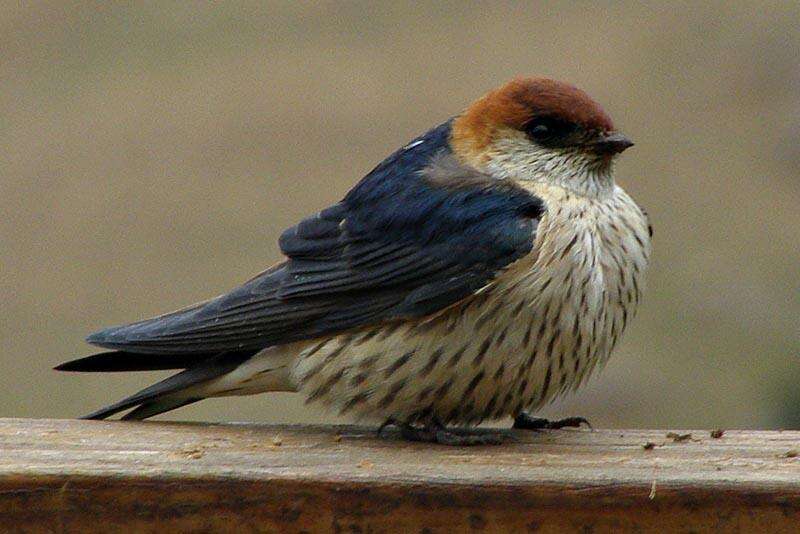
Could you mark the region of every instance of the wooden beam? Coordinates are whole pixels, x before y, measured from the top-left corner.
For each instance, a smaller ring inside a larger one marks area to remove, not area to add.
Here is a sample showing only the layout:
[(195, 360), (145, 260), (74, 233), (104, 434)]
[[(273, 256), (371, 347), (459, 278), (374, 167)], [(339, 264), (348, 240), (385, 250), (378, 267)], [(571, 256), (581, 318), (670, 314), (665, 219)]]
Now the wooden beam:
[(377, 438), (373, 429), (347, 426), (272, 426), (248, 424), (131, 423), (87, 421), (0, 419), (0, 531), (134, 532), (139, 531), (304, 532), (523, 532), (614, 531), (625, 528), (646, 531), (704, 531), (797, 532), (800, 525), (800, 432), (729, 431), (714, 439), (708, 431), (678, 432), (639, 430), (570, 430), (539, 432), (514, 431), (514, 443), (498, 446), (459, 448), (402, 442), (395, 437)]

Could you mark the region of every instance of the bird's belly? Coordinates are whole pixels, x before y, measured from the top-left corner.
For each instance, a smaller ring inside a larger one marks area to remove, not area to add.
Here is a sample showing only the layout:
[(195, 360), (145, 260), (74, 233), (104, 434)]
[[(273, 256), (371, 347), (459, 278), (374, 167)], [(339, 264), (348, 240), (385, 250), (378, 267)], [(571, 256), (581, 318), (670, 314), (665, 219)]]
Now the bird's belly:
[(539, 253), (518, 261), (492, 285), (469, 300), (426, 320), (396, 322), (329, 338), (302, 347), (292, 372), (297, 387), (306, 394), (309, 401), (321, 401), (344, 415), (381, 422), (389, 418), (411, 422), (436, 418), (445, 423), (470, 423), (517, 414), (524, 409), (535, 409), (565, 390), (579, 386), (599, 363), (605, 362), (639, 302), (641, 268), (610, 249), (608, 240), (589, 229), (575, 227), (569, 232), (550, 232), (556, 238), (540, 247)]
[(556, 291), (542, 290), (540, 281), (532, 286), (524, 278), (516, 283), (500, 284), (466, 304), (451, 309), (435, 318), (414, 324), (397, 323), (319, 341), (301, 351), (294, 370), (295, 381), (310, 401), (320, 401), (347, 415), (361, 419), (384, 420), (390, 417), (410, 421), (435, 417), (443, 422), (475, 423), (488, 418), (499, 418), (539, 406), (568, 387), (579, 384), (598, 360), (605, 357), (608, 344), (602, 337), (608, 336), (606, 321), (597, 316), (603, 306), (594, 306), (578, 314), (580, 303), (591, 299), (577, 292), (567, 301)]

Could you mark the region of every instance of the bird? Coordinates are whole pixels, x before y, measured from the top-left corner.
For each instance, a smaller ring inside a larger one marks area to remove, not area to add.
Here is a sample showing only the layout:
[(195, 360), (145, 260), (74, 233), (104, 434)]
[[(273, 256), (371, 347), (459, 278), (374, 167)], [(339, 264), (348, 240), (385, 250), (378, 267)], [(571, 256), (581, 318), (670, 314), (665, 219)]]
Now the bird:
[(389, 155), (338, 201), (281, 233), (278, 242), (285, 259), (226, 294), (161, 316), (97, 331), (86, 340), (106, 351), (57, 365), (60, 371), (97, 372), (175, 370), (177, 374), (86, 416), (98, 420), (126, 411), (123, 420), (142, 420), (207, 398), (287, 391), (303, 393), (307, 402), (357, 421), (397, 427), (402, 439), (453, 445), (497, 444), (504, 439), (474, 427), (484, 421), (513, 417), (513, 428), (559, 428), (587, 422), (579, 416), (552, 422), (532, 415), (561, 394), (575, 390), (604, 365), (639, 307), (651, 254), (652, 228), (647, 214), (614, 180), (615, 161), (633, 142), (615, 128), (607, 112), (585, 92), (571, 84), (546, 78), (517, 77), (477, 99), (463, 110)]

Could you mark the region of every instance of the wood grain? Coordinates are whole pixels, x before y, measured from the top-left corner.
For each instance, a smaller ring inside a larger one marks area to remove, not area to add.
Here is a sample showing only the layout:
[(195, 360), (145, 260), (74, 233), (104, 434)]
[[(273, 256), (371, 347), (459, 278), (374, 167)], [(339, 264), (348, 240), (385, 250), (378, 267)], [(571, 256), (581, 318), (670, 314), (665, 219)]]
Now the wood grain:
[(692, 437), (679, 442), (660, 430), (572, 430), (510, 433), (516, 441), (502, 446), (455, 448), (402, 442), (395, 437), (375, 438), (374, 429), (345, 426), (318, 427), (241, 424), (136, 423), (91, 421), (0, 419), (0, 531), (49, 532), (151, 532), (178, 531), (263, 532), (549, 532), (634, 530), (700, 532), (704, 531), (797, 532), (800, 527), (800, 432), (728, 431), (716, 439), (707, 431), (691, 431)]

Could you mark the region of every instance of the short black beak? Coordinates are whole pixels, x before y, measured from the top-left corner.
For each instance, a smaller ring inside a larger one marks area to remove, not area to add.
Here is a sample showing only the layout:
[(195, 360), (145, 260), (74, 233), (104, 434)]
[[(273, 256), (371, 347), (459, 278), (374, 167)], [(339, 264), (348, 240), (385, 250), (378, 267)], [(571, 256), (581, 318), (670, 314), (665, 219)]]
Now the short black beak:
[(621, 133), (615, 132), (603, 133), (596, 141), (591, 144), (593, 151), (599, 154), (612, 155), (618, 154), (633, 146), (634, 144), (631, 140)]

